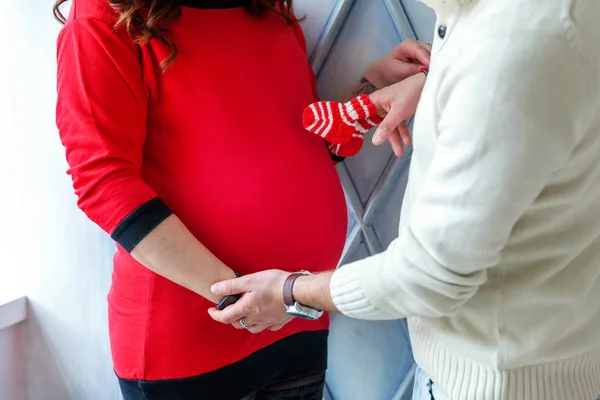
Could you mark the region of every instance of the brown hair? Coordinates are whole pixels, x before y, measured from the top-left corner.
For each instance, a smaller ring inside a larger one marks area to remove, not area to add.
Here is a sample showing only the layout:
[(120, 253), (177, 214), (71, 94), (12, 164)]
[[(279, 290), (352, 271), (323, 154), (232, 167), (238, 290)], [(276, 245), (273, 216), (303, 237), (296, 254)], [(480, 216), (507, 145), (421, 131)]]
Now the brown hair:
[[(170, 56), (161, 63), (161, 69), (165, 70), (177, 57), (177, 46), (164, 35), (166, 25), (177, 20), (181, 14), (178, 0), (108, 0), (110, 4), (119, 14), (116, 24), (124, 26), (137, 43), (141, 45), (148, 43), (151, 39), (156, 38), (168, 46), (172, 51)], [(284, 18), (289, 25), (298, 21), (293, 13), (293, 0), (248, 0), (245, 8), (252, 15), (261, 16), (268, 12), (274, 12)], [(60, 23), (64, 24), (66, 19), (58, 7), (69, 0), (56, 0), (53, 9), (54, 16)]]

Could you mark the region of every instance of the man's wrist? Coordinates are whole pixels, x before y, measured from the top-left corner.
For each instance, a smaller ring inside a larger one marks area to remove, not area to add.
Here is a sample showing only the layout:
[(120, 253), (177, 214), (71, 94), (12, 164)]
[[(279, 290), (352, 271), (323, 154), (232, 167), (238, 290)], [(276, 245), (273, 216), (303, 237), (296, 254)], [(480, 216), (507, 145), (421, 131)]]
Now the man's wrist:
[(310, 276), (301, 276), (296, 279), (293, 289), (293, 296), (296, 301), (301, 304), (308, 307), (320, 310), (333, 312), (337, 311), (337, 309), (331, 298), (329, 284), (333, 271)]

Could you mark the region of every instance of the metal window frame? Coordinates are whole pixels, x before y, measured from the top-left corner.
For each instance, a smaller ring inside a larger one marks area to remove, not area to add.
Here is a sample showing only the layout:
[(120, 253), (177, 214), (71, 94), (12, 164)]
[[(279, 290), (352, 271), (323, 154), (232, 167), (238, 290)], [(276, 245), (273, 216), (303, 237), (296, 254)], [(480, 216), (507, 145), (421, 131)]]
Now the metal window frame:
[[(345, 163), (341, 163), (338, 167), (338, 172), (348, 200), (349, 209), (357, 222), (348, 234), (345, 248), (340, 261), (340, 265), (347, 263), (354, 255), (362, 242), (364, 242), (370, 255), (382, 252), (384, 247), (373, 228), (375, 217), (392, 192), (393, 184), (398, 181), (404, 169), (408, 167), (411, 153), (410, 149), (404, 157), (398, 158), (392, 155), (375, 187), (364, 205), (361, 200), (356, 187)], [(322, 31), (309, 60), (318, 77), (356, 0), (338, 0), (335, 4)], [(400, 0), (383, 0), (401, 40), (417, 38)], [(413, 121), (409, 121), (409, 127), (411, 126)]]

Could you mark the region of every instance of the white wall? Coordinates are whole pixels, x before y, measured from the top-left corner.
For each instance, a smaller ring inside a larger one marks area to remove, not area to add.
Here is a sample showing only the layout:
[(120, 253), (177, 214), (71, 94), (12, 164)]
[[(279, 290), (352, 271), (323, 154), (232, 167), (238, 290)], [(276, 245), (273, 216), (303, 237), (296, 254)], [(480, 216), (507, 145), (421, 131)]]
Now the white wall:
[(0, 291), (26, 293), (30, 300), (29, 319), (23, 331), (26, 394), (29, 400), (103, 400), (119, 398), (110, 360), (107, 333), (105, 297), (109, 286), (113, 245), (104, 233), (87, 221), (76, 208), (70, 180), (65, 173), (66, 165), (54, 123), (55, 85), (55, 41), (60, 26), (51, 17), (50, 0), (30, 0), (3, 2), (4, 21), (0, 26), (0, 35), (9, 46), (0, 63), (10, 73), (3, 73), (0, 83), (1, 103), (0, 133), (2, 138), (0, 149), (0, 199), (0, 251), (3, 256), (0, 274)]

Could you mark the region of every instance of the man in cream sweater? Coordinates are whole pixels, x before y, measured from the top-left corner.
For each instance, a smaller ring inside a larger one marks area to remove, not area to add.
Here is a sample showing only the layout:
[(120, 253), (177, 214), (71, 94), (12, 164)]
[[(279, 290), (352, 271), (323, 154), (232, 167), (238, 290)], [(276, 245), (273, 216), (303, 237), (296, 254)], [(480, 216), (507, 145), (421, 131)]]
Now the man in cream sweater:
[(210, 311), (215, 319), (228, 324), (243, 318), (253, 331), (277, 327), (291, 319), (283, 307), (282, 291), (288, 291), (297, 307), (338, 312), (359, 319), (385, 319), (408, 318), (416, 361), (432, 384), (432, 396), (454, 400), (595, 400), (600, 395), (600, 0), (426, 0), (438, 15), (430, 71), (373, 94), (371, 99), (387, 117), (373, 140), (380, 144), (409, 114), (404, 107), (415, 89), (427, 79), (420, 101), (413, 133), (414, 151), (398, 237), (384, 253), (347, 265), (334, 272), (314, 276), (302, 275), (290, 280), (289, 272), (269, 271), (216, 285), (213, 290), (218, 294), (247, 293), (238, 303), (221, 312)]

